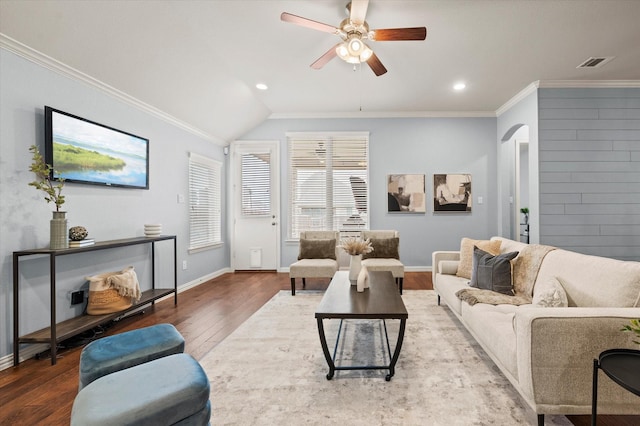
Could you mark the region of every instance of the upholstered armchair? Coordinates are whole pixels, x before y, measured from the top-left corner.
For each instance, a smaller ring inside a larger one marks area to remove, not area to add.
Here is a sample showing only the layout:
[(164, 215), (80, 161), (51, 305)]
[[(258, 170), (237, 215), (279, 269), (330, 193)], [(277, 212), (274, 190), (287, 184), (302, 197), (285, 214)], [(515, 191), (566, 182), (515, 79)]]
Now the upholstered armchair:
[(404, 273), (404, 265), (400, 262), (399, 251), (399, 233), (394, 230), (366, 230), (362, 232), (362, 239), (369, 239), (374, 249), (370, 254), (363, 255), (362, 265), (366, 267), (368, 271), (390, 271), (395, 279), (399, 289), (400, 294), (402, 294)]
[(306, 285), (306, 278), (327, 278), (331, 279), (338, 270), (337, 253), (337, 243), (339, 240), (339, 232), (335, 231), (302, 231), (300, 234), (300, 245), (298, 261), (290, 265), (289, 272), (291, 284), (291, 293), (295, 296), (296, 278), (302, 278), (303, 289)]

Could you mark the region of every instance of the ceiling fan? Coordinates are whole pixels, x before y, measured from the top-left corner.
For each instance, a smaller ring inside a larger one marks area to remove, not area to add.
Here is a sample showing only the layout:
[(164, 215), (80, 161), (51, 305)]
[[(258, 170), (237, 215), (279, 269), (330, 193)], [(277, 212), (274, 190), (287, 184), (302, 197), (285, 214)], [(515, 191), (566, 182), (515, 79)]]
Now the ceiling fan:
[(387, 70), (371, 48), (365, 44), (364, 40), (381, 41), (392, 41), (425, 40), (427, 31), (425, 27), (378, 29), (370, 30), (365, 18), (369, 0), (353, 0), (346, 5), (349, 17), (343, 20), (338, 27), (312, 20), (285, 12), (281, 13), (281, 20), (287, 22), (317, 30), (338, 35), (342, 40), (310, 65), (315, 69), (320, 69), (333, 58), (337, 56), (349, 63), (355, 64), (366, 62), (377, 76), (383, 75)]

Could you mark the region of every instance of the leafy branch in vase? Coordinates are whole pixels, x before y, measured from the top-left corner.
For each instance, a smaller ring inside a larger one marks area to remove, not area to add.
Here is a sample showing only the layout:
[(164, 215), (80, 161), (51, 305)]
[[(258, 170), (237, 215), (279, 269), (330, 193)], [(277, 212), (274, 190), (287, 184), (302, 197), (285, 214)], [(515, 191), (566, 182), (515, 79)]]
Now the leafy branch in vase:
[(51, 177), (52, 166), (47, 164), (36, 146), (32, 145), (29, 150), (32, 154), (32, 163), (29, 170), (36, 175), (36, 180), (35, 180), (27, 184), (45, 192), (44, 198), (48, 203), (53, 202), (56, 206), (56, 211), (60, 211), (60, 207), (65, 203), (65, 197), (61, 193), (64, 186), (64, 179), (61, 179), (55, 186), (53, 183)]

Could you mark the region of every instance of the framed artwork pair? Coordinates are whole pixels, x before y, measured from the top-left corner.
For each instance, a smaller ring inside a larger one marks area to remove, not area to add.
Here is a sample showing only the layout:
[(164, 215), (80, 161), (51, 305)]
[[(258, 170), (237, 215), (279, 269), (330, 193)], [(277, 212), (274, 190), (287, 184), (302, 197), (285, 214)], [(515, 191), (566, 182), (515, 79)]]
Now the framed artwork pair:
[[(387, 176), (388, 212), (393, 213), (426, 213), (426, 178), (424, 174), (392, 174)], [(461, 212), (470, 213), (472, 207), (471, 184), (471, 174), (433, 174), (433, 212)]]

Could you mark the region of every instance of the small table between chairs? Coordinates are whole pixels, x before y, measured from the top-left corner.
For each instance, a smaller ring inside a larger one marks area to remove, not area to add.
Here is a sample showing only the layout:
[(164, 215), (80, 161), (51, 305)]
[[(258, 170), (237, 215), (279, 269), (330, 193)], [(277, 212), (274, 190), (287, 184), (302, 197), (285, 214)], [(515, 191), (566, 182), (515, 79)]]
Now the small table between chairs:
[(596, 426), (597, 410), (598, 369), (602, 369), (608, 377), (620, 386), (636, 395), (640, 396), (640, 350), (626, 349), (611, 349), (603, 352), (599, 355), (599, 359), (594, 359), (593, 370), (592, 411), (592, 426)]

